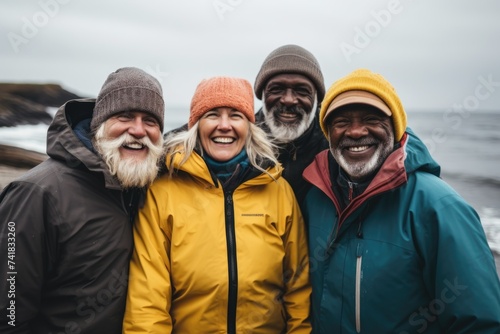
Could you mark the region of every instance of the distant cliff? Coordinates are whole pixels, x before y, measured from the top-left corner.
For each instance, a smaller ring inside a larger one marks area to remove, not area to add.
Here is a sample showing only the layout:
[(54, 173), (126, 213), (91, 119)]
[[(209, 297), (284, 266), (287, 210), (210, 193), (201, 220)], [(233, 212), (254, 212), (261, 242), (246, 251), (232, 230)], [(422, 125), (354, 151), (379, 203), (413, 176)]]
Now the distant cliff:
[[(30, 124), (34, 125), (39, 123), (48, 124), (52, 121), (52, 116), (46, 111), (48, 107), (59, 107), (69, 100), (79, 98), (79, 96), (64, 89), (59, 85), (55, 84), (28, 84), (0, 83), (0, 132), (2, 127), (12, 127)], [(16, 167), (23, 167), (27, 168), (35, 166), (46, 159), (47, 155), (36, 152), (25, 150), (21, 148), (4, 145), (0, 145), (0, 164)]]
[(52, 119), (51, 115), (46, 112), (46, 107), (59, 107), (67, 101), (71, 99), (79, 98), (79, 96), (64, 89), (60, 85), (54, 84), (26, 84), (0, 83), (0, 127), (8, 127), (26, 124), (50, 123)]

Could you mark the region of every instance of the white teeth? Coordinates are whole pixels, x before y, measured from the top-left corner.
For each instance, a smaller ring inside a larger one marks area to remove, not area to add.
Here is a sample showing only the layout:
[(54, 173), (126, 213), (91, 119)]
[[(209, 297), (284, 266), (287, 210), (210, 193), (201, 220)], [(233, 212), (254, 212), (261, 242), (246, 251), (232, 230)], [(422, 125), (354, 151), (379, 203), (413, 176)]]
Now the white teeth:
[(369, 146), (360, 146), (356, 147), (349, 147), (349, 151), (355, 152), (359, 152), (365, 150), (369, 148)]
[(131, 149), (142, 149), (143, 147), (143, 145), (139, 143), (127, 143), (129, 144), (125, 144), (124, 146)]
[(297, 116), (296, 114), (290, 113), (282, 113), (279, 115), (285, 118), (296, 118)]
[(235, 140), (233, 138), (225, 137), (217, 137), (212, 139), (214, 140), (212, 141), (219, 143), (231, 143)]

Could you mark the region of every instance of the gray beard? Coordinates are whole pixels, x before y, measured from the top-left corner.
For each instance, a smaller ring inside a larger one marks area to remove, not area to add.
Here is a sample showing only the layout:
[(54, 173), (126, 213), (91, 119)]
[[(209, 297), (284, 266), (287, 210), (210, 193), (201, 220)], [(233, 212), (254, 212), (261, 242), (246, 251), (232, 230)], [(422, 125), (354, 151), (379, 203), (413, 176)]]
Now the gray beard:
[(330, 143), (330, 152), (339, 165), (353, 181), (357, 181), (362, 180), (371, 174), (379, 168), (380, 168), (387, 158), (393, 151), (394, 135), (391, 131), (389, 136), (385, 142), (379, 144), (375, 152), (368, 162), (348, 163), (342, 154), (341, 144), (336, 148), (332, 148)]
[[(265, 123), (269, 129), (273, 138), (279, 143), (287, 143), (292, 141), (300, 137), (311, 125), (314, 120), (316, 108), (317, 108), (317, 98), (315, 97), (314, 101), (314, 105), (309, 113), (304, 113), (302, 120), (296, 124), (286, 124), (282, 122), (274, 116), (273, 107), (269, 111), (266, 107), (265, 103), (263, 103), (263, 112)], [(265, 101), (265, 97), (263, 92), (262, 100)]]
[[(137, 187), (140, 188), (150, 185), (155, 180), (158, 173), (159, 167), (158, 163), (163, 153), (163, 138), (161, 137), (155, 145), (146, 137), (139, 139), (134, 138), (127, 133), (125, 133), (119, 137), (114, 139), (110, 139), (104, 138), (104, 123), (98, 128), (93, 142), (94, 146), (101, 157), (108, 167), (111, 174), (117, 178), (124, 189)], [(131, 158), (121, 158), (119, 148), (126, 142), (139, 142), (148, 147), (148, 154), (146, 158), (141, 161)]]

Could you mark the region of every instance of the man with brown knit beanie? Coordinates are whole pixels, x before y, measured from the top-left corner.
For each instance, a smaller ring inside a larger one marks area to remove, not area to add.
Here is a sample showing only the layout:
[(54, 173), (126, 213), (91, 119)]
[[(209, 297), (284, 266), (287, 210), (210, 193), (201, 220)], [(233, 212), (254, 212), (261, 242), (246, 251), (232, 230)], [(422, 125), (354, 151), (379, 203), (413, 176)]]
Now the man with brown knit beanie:
[(133, 248), (132, 225), (146, 188), (157, 176), (159, 159), (162, 154), (164, 105), (161, 86), (157, 80), (142, 70), (128, 67), (119, 69), (108, 76), (97, 98), (71, 100), (61, 106), (48, 129), (47, 144), (48, 159), (6, 187), (0, 196), (0, 253), (4, 257), (0, 264), (0, 333), (68, 333), (117, 334), (121, 333), (127, 288), (129, 261)]
[(272, 136), (279, 149), (278, 159), (284, 167), (283, 177), (291, 184), (300, 206), (310, 185), (302, 179), (302, 173), (305, 167), (313, 161), (315, 155), (328, 147), (328, 143), (321, 132), (317, 118), (321, 101), (325, 95), (324, 79), (317, 59), (308, 50), (296, 45), (284, 45), (272, 51), (265, 59), (255, 80), (254, 89), (257, 98), (263, 101), (263, 108), (256, 113), (256, 124)]

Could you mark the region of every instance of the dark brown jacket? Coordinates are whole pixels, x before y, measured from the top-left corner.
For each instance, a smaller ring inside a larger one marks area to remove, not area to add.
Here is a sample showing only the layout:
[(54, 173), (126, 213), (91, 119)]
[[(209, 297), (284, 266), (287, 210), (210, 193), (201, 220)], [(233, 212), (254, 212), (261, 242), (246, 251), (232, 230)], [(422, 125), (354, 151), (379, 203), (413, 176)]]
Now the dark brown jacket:
[[(129, 259), (133, 246), (132, 223), (137, 207), (138, 191), (124, 193), (115, 177), (110, 175), (104, 162), (76, 136), (73, 128), (81, 121), (91, 119), (95, 100), (71, 100), (60, 108), (48, 130), (47, 145), (48, 159), (6, 187), (0, 196), (0, 333), (7, 333), (121, 333), (127, 286)], [(11, 260), (7, 258), (9, 248), (13, 250), (11, 241), (15, 241), (15, 253)], [(14, 312), (11, 306), (14, 301)]]

